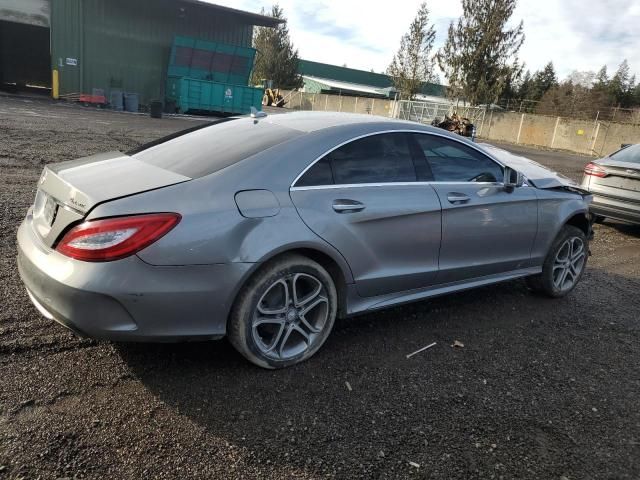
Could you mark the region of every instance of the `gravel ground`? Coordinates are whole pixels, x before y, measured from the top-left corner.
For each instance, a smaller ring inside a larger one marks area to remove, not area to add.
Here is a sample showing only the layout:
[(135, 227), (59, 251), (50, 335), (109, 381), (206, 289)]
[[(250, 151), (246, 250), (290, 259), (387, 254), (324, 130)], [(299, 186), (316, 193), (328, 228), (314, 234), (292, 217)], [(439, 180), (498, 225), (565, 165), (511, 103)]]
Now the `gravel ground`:
[[(44, 164), (113, 149), (125, 149), (194, 124), (192, 119), (154, 119), (34, 101), (0, 98), (0, 381), (0, 478), (423, 478), (640, 479), (640, 299), (640, 228), (611, 222), (597, 227), (589, 268), (575, 292), (565, 299), (551, 300), (530, 294), (521, 280), (341, 321), (320, 353), (305, 364), (282, 371), (263, 371), (242, 360), (225, 341), (176, 345), (119, 345), (80, 339), (39, 315), (29, 302), (15, 268), (15, 232), (34, 196), (36, 180)], [(586, 157), (509, 147), (578, 178)], [(438, 345), (407, 360), (406, 354), (434, 341)], [(455, 339), (465, 346), (453, 349)]]

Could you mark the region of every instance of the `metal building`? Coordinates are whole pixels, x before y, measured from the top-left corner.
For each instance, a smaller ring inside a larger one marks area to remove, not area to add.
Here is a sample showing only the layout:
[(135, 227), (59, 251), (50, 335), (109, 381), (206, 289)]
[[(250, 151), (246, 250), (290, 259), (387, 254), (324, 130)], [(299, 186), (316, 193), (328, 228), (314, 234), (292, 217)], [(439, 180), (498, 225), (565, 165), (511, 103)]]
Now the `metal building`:
[(93, 89), (111, 90), (115, 88), (139, 94), (141, 103), (163, 98), (171, 46), (176, 34), (241, 46), (251, 46), (253, 26), (275, 27), (282, 21), (270, 17), (212, 4), (202, 0), (0, 0), (0, 83), (41, 85), (52, 88), (52, 94), (91, 93)]
[[(396, 92), (392, 79), (388, 75), (306, 60), (299, 60), (298, 72), (303, 78), (305, 91), (311, 93), (323, 93), (372, 97), (393, 98)], [(440, 98), (445, 96), (447, 88), (439, 84), (423, 82), (419, 97)]]

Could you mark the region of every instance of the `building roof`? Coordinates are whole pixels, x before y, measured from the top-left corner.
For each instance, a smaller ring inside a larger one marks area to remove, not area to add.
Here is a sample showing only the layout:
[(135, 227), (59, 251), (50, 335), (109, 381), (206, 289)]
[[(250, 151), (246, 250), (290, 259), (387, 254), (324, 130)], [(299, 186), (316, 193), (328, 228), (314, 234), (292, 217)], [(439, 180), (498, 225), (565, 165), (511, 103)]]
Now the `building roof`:
[[(316, 77), (321, 79), (345, 82), (363, 85), (379, 89), (385, 89), (393, 86), (393, 81), (388, 75), (333, 65), (301, 59), (299, 62), (298, 73), (303, 76)], [(445, 96), (445, 86), (426, 82), (422, 86), (422, 94), (442, 97)]]
[(330, 79), (371, 86), (381, 88), (392, 86), (392, 81), (387, 75), (328, 64), (300, 59), (298, 70), (301, 75), (307, 75), (326, 79)]
[(282, 23), (285, 23), (285, 20), (276, 18), (269, 16), (241, 10), (212, 3), (206, 0), (181, 0), (187, 3), (197, 4), (209, 8), (236, 15), (236, 16), (243, 17), (249, 23), (256, 26), (275, 27)]
[(390, 88), (379, 88), (369, 85), (348, 82), (306, 75), (302, 75), (303, 79), (311, 80), (326, 86), (330, 89), (348, 92), (362, 93), (374, 95), (387, 96)]

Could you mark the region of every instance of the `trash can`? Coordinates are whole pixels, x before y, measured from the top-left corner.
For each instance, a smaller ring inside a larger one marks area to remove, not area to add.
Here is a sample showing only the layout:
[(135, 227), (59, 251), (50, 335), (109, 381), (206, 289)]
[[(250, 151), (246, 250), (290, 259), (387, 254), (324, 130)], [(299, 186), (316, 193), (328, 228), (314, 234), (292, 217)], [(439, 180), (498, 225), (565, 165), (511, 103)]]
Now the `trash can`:
[(116, 89), (111, 89), (110, 94), (109, 101), (111, 108), (117, 111), (123, 111), (124, 107), (123, 98), (123, 94), (122, 90)]
[(150, 116), (153, 118), (162, 118), (163, 106), (162, 102), (160, 101), (152, 101), (150, 105)]
[(139, 97), (137, 93), (124, 93), (124, 100), (125, 110), (128, 112), (138, 112), (139, 106)]

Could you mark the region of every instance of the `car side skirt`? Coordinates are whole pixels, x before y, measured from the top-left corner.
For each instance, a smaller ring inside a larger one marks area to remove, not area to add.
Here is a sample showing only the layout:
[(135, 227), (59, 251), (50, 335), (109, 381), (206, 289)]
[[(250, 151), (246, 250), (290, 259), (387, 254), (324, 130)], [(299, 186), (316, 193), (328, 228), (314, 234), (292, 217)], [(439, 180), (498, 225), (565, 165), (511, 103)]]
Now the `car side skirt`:
[(433, 286), (423, 289), (412, 290), (403, 292), (382, 295), (374, 297), (362, 297), (358, 295), (354, 284), (348, 285), (347, 300), (347, 315), (353, 315), (435, 297), (488, 285), (499, 283), (541, 273), (543, 267), (537, 266), (471, 279)]

